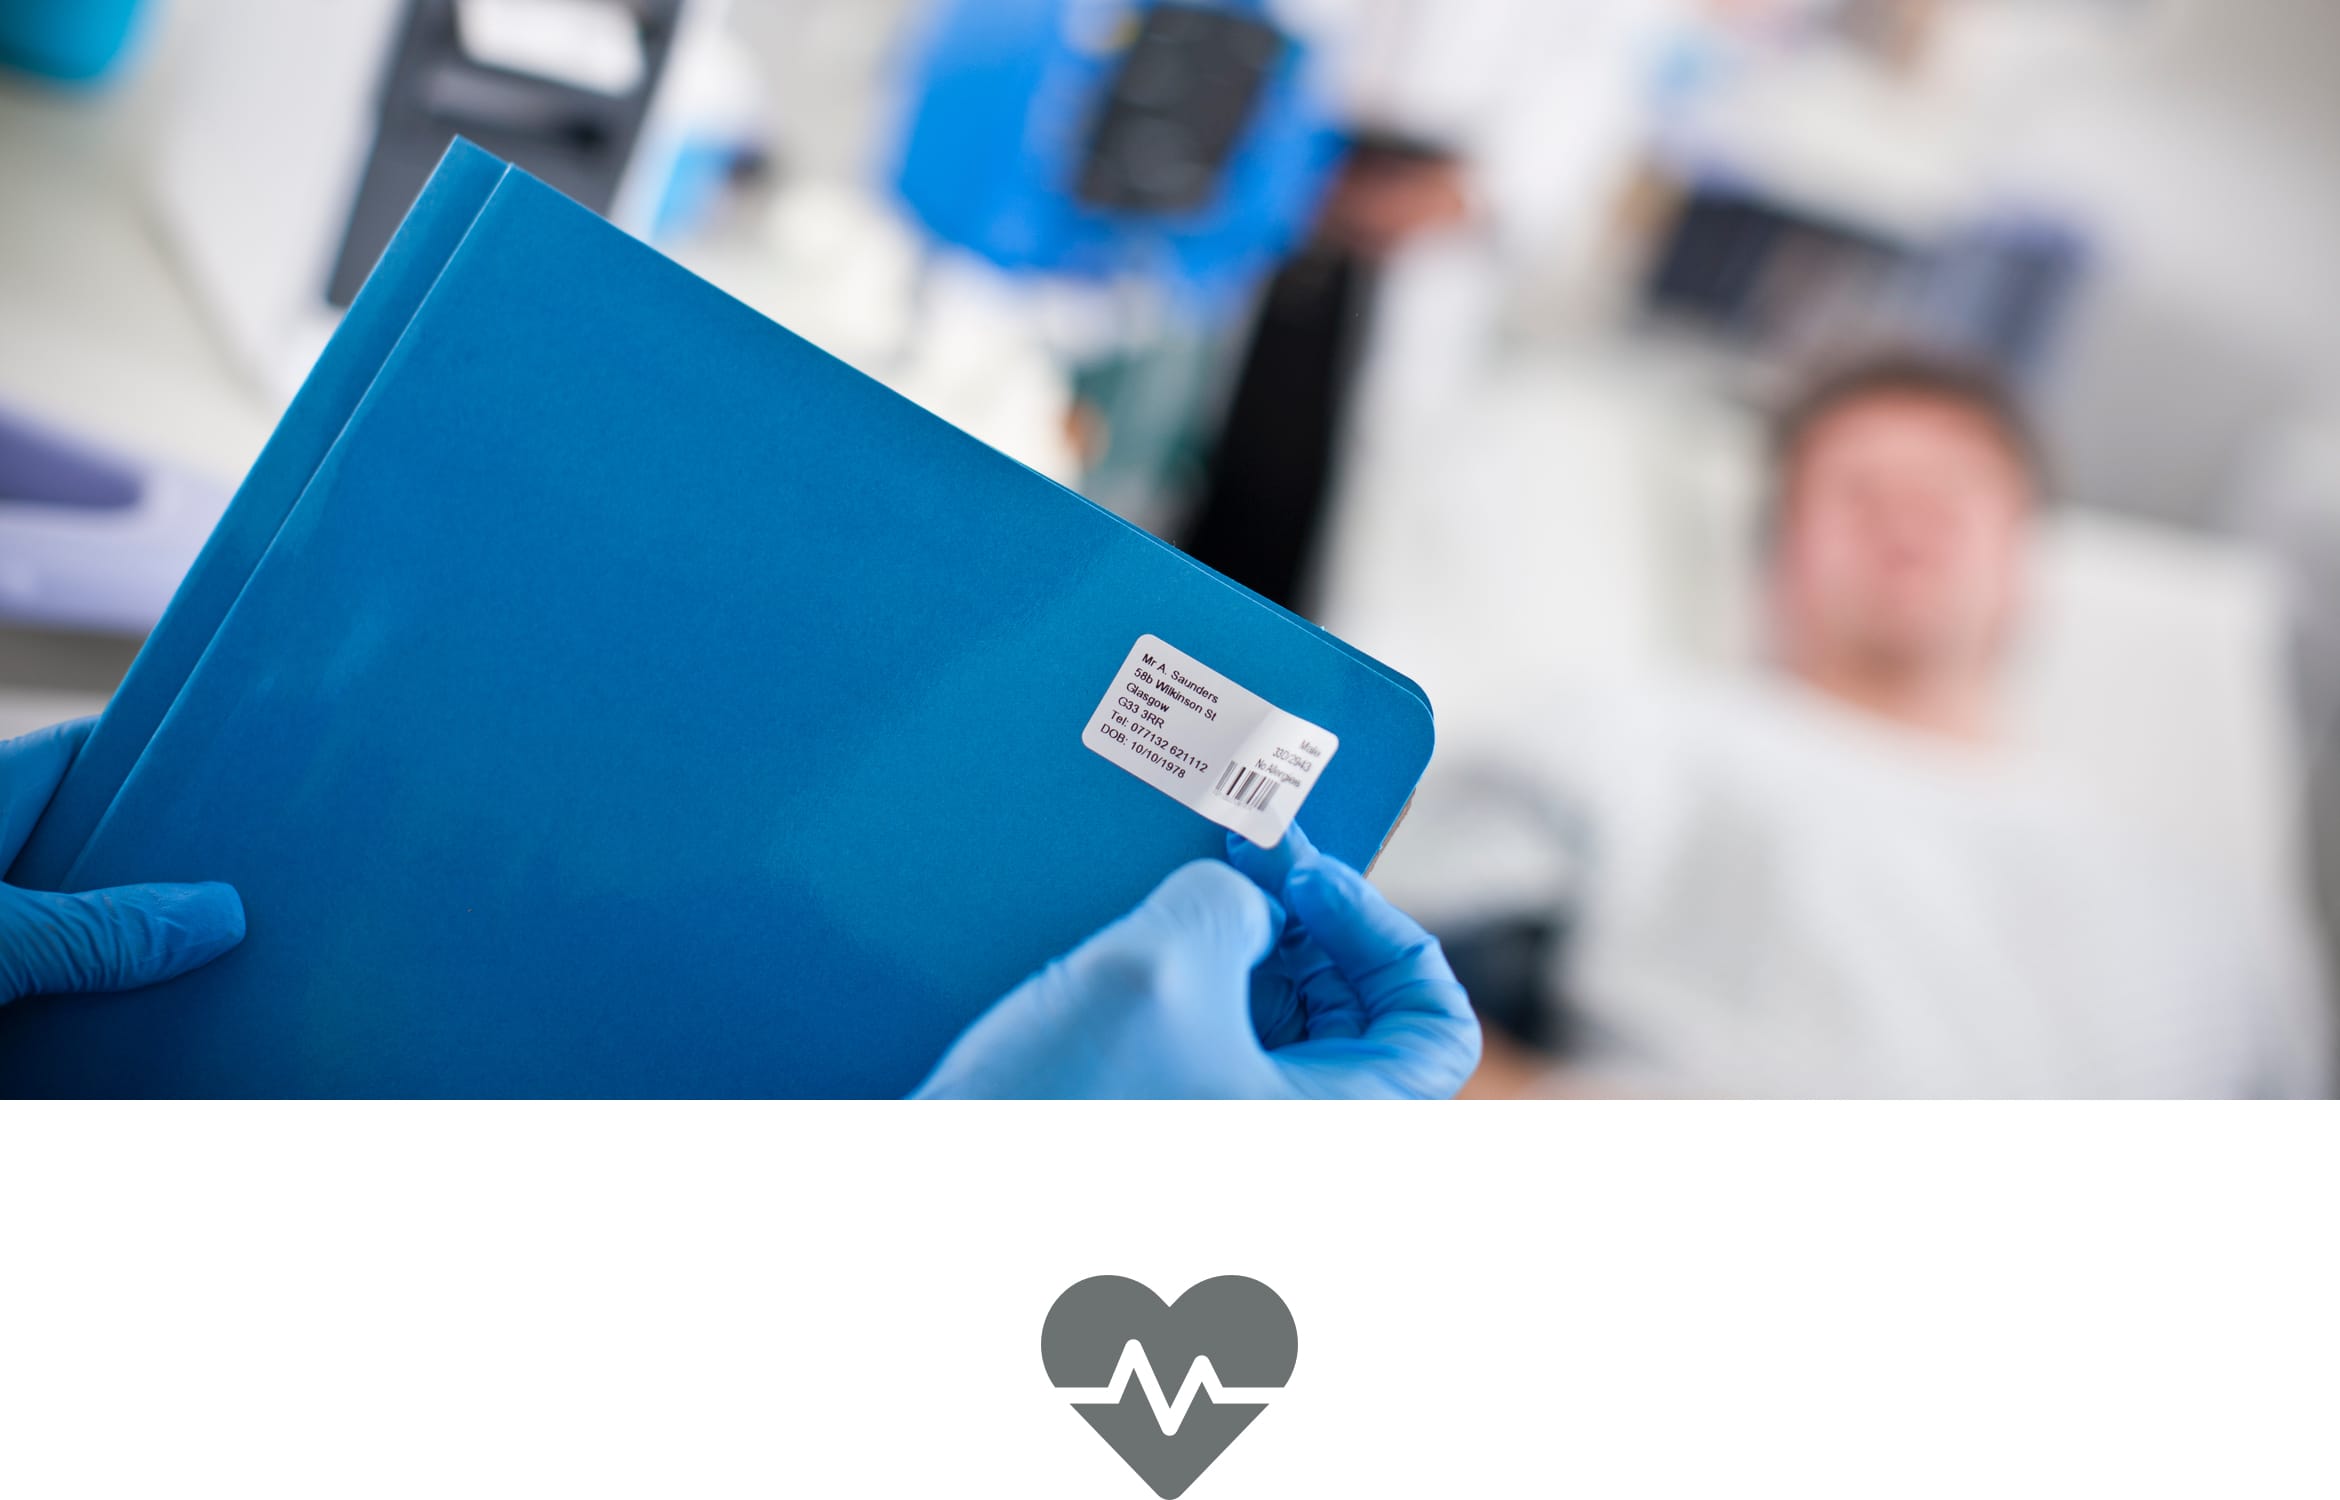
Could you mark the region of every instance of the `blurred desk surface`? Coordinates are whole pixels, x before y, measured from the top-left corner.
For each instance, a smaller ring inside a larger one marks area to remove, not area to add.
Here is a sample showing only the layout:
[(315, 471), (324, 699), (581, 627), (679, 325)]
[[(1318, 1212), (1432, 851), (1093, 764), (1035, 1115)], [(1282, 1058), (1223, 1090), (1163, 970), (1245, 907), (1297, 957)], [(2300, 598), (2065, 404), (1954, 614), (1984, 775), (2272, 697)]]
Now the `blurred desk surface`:
[[(165, 248), (145, 193), (146, 158), (168, 86), (170, 27), (114, 90), (69, 93), (0, 74), (0, 401), (134, 454), (169, 460), (232, 485), (241, 476), (272, 427), (277, 407), (235, 369)], [(0, 734), (67, 712), (89, 712), (111, 691), (135, 650), (136, 642), (0, 628)]]
[[(283, 405), (238, 368), (164, 239), (148, 186), (151, 156), (169, 122), (181, 33), (201, 7), (164, 6), (146, 50), (111, 88), (63, 91), (0, 73), (0, 401), (130, 454), (162, 460), (233, 486), (260, 450)], [(814, 217), (831, 228), (830, 261), (793, 259), (765, 235), (766, 207), (739, 212), (675, 254), (693, 270), (1045, 473), (1069, 479), (1078, 466), (1063, 424), (1067, 379), (1023, 318), (972, 292), (955, 300), (917, 282), (918, 251), (904, 225), (850, 190), (807, 195)], [(44, 634), (0, 625), (0, 730), (70, 694), (77, 712), (103, 701), (127, 666), (137, 643)], [(899, 5), (856, 0), (837, 11), (882, 40)], [(791, 29), (768, 17), (745, 28), (762, 41), (767, 63), (790, 56)], [(932, 327), (916, 342), (897, 326), (921, 297)]]

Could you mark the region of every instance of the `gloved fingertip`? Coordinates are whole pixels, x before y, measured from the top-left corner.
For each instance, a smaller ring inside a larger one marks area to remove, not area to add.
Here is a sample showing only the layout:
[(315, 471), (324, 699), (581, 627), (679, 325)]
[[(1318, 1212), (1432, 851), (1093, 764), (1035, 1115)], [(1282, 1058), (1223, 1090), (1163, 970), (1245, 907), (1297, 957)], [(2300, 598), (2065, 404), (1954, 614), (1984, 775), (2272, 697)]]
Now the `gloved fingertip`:
[(1287, 845), (1280, 843), (1269, 848), (1257, 845), (1231, 832), (1227, 837), (1228, 862), (1271, 896), (1279, 894), (1293, 866)]
[(177, 951), (190, 967), (206, 963), (238, 945), (246, 935), (246, 914), (238, 892), (231, 886), (217, 881), (158, 888), (155, 906), (157, 916), (172, 924), (180, 933)]
[(238, 945), (246, 934), (245, 914), (238, 892), (224, 883), (156, 883), (92, 893), (113, 928), (113, 940), (98, 950), (112, 954), (111, 983), (95, 987), (129, 989), (170, 979), (206, 964)]
[(1229, 861), (1272, 895), (1280, 894), (1293, 871), (1321, 861), (1324, 857), (1296, 822), (1288, 826), (1284, 838), (1272, 846), (1260, 846), (1232, 832), (1228, 836)]
[(1286, 884), (1287, 898), (1297, 904), (1304, 900), (1319, 904), (1332, 903), (1373, 906), (1386, 905), (1386, 900), (1364, 875), (1340, 861), (1318, 854), (1294, 869)]

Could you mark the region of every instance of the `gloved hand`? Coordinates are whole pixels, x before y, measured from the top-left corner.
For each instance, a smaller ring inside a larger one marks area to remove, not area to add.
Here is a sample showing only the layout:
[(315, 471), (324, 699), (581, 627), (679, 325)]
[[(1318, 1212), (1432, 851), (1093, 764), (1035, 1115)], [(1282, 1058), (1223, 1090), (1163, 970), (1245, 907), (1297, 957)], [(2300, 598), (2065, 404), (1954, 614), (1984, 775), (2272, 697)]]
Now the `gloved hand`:
[[(0, 1003), (32, 994), (105, 992), (132, 989), (175, 977), (230, 950), (245, 934), (244, 912), (235, 890), (223, 884), (144, 884), (68, 896), (36, 892), (0, 884)], [(12, 863), (94, 722), (85, 718), (0, 743), (0, 873)]]
[(1230, 838), (1230, 865), (1203, 859), (1173, 871), (1140, 906), (1013, 990), (967, 1030), (918, 1093), (920, 1097), (1245, 1097), (1445, 1098), (1459, 1090), (1477, 1063), (1481, 1041), (1474, 1016), (1435, 939), (1389, 903), (1354, 870), (1314, 849), (1296, 827), (1272, 852)]

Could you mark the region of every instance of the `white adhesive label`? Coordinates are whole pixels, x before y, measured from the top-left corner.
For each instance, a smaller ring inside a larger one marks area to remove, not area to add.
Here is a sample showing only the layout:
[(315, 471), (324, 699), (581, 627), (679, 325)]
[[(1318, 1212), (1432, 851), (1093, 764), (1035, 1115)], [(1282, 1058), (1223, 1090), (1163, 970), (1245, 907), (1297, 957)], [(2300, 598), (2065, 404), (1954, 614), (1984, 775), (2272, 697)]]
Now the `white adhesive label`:
[(1279, 843), (1339, 744), (1331, 732), (1280, 709), (1152, 635), (1140, 637), (1082, 733), (1086, 746), (1203, 816), (1263, 847)]

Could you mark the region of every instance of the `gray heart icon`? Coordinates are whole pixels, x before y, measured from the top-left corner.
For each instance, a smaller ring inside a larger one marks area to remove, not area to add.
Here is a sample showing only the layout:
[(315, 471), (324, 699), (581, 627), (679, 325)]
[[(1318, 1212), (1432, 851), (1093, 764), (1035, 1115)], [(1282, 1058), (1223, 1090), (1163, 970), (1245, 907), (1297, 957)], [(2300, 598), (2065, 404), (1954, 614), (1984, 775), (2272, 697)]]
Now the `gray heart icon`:
[(1043, 1324), (1042, 1355), (1049, 1378), (1092, 1426), (1163, 1500), (1182, 1494), (1262, 1411), (1268, 1394), (1286, 1385), (1297, 1360), (1297, 1331), (1290, 1312), (1275, 1291), (1253, 1279), (1229, 1275), (1200, 1282), (1168, 1306), (1145, 1285), (1123, 1277), (1099, 1276), (1076, 1283), (1057, 1299)]

